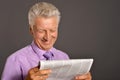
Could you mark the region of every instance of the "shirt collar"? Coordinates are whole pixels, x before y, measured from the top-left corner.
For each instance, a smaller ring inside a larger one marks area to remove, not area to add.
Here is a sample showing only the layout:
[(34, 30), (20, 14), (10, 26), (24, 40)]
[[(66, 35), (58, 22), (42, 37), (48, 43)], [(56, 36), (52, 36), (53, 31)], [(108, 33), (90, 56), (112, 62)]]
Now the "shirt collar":
[[(34, 52), (40, 56), (40, 57), (44, 56), (42, 55), (45, 54), (47, 51), (40, 49), (34, 42), (33, 40), (31, 44), (31, 45)], [(54, 57), (53, 50), (54, 52), (54, 50), (53, 46), (49, 51), (51, 52)]]

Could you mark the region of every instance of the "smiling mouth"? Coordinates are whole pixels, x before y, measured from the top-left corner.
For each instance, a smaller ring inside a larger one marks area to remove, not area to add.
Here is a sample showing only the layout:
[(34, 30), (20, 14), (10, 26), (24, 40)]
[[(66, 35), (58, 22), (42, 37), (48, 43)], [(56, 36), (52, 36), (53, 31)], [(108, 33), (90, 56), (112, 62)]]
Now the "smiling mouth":
[(50, 43), (50, 41), (48, 40), (44, 40), (46, 39), (42, 40), (42, 41), (45, 45), (49, 45)]
[(43, 43), (46, 45), (50, 45), (50, 43), (51, 42), (47, 41)]

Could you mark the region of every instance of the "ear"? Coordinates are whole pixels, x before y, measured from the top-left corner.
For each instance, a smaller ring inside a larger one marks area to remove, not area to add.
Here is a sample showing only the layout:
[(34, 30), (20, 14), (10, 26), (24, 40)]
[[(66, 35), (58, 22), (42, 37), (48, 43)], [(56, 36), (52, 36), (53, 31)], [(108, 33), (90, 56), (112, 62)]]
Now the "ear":
[(30, 25), (29, 30), (31, 35), (33, 35), (33, 29)]

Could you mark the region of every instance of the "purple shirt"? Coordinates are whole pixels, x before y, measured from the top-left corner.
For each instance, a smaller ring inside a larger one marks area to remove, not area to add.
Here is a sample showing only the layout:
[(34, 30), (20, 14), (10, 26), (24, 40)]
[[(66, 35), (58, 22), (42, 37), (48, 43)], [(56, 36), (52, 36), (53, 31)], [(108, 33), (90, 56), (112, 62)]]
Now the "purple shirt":
[[(8, 58), (5, 65), (1, 80), (24, 80), (28, 72), (28, 70), (34, 67), (38, 66), (39, 61), (42, 60), (46, 60), (44, 56), (42, 55), (47, 51), (42, 50), (36, 46), (34, 42), (32, 42), (32, 44), (25, 47), (19, 50), (10, 56)], [(65, 53), (57, 49), (53, 48), (52, 47), (49, 51), (53, 54), (52, 59), (53, 60), (62, 60), (69, 59), (68, 55)]]

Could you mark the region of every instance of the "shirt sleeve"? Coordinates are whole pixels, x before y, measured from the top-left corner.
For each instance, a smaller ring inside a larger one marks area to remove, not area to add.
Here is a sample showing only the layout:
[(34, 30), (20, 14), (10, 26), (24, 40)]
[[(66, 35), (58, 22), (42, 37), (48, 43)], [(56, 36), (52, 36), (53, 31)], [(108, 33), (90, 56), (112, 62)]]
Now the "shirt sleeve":
[(14, 56), (10, 56), (7, 60), (5, 65), (1, 79), (2, 80), (23, 80), (22, 77), (21, 71), (22, 72), (20, 67), (20, 63), (19, 63), (17, 58)]

